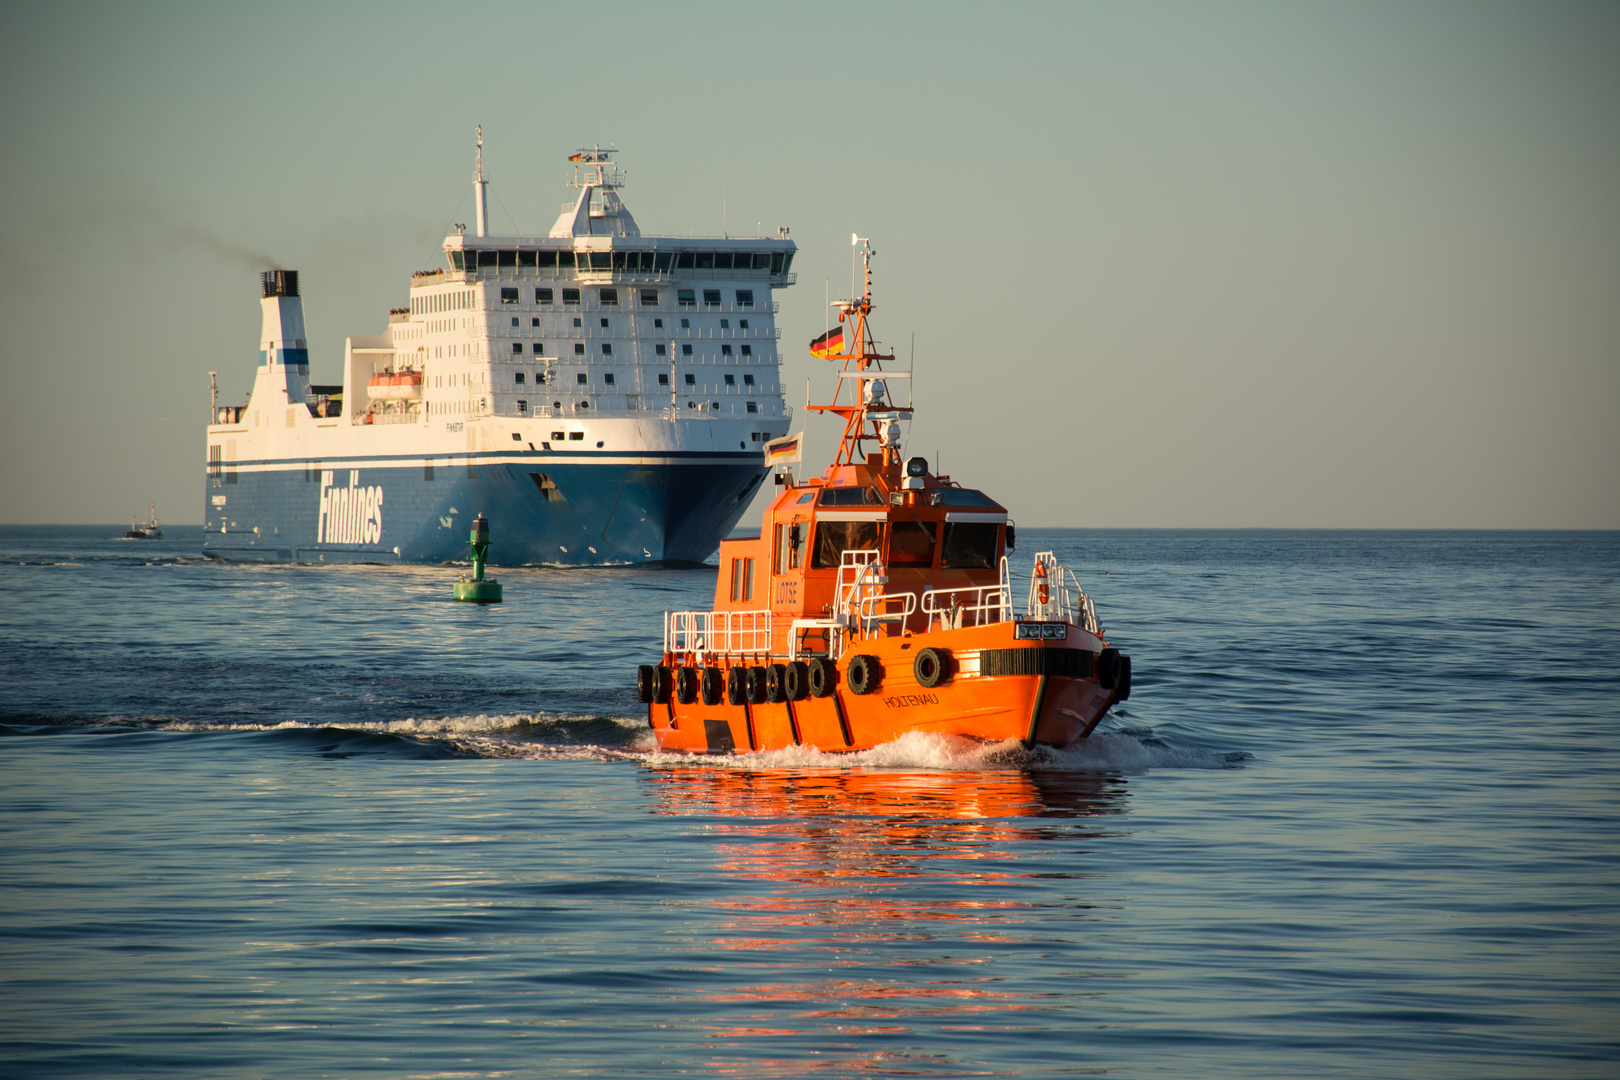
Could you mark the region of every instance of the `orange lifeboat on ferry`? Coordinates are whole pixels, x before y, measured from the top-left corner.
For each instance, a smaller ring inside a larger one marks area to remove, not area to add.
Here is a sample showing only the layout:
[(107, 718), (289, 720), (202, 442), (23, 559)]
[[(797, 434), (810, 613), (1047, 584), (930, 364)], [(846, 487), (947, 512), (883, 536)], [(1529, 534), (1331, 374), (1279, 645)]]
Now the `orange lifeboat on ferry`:
[[(870, 331), (872, 250), (866, 246), (864, 296), (840, 303), (839, 323), (853, 322), (852, 349), (844, 349), (841, 327), (812, 343), (812, 352), (843, 363), (832, 404), (808, 407), (842, 417), (846, 424), (835, 462), (818, 478), (777, 477), (781, 490), (766, 512), (759, 537), (722, 541), (714, 610), (666, 613), (663, 660), (638, 669), (638, 694), (662, 750), (703, 753), (773, 750), (803, 745), (826, 751), (863, 751), (916, 731), (987, 741), (1065, 746), (1089, 735), (1110, 707), (1129, 698), (1131, 661), (1105, 642), (1090, 599), (1051, 551), (1037, 554), (1026, 595), (1015, 598), (1008, 558), (1015, 532), (1006, 509), (987, 495), (931, 473), (923, 457), (901, 461), (899, 424), (913, 409), (894, 403), (887, 384), (910, 375), (882, 368), (894, 355), (877, 353)], [(799, 460), (800, 435), (767, 445), (768, 463)]]

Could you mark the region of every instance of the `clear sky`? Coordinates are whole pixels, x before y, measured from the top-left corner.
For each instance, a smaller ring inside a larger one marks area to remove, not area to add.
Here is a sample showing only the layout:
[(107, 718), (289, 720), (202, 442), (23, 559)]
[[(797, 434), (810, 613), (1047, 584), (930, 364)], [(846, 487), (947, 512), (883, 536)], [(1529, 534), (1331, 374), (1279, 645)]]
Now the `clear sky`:
[[(3, 522), (115, 523), (155, 501), (165, 522), (201, 522), (209, 370), (219, 370), (223, 402), (243, 399), (257, 360), (259, 268), (267, 262), (300, 270), (315, 381), (338, 381), (344, 336), (380, 333), (415, 270), (438, 265), (449, 224), (471, 219), (472, 128), (484, 125), (494, 231), (546, 232), (562, 201), (565, 153), (582, 143), (617, 144), (630, 179), (623, 196), (646, 233), (746, 235), (791, 226), (799, 284), (778, 293), (788, 404), (802, 406), (806, 376), (824, 393), (829, 369), (803, 348), (824, 327), (824, 296), (848, 293), (852, 231), (874, 241), (878, 335), (906, 358), (914, 335), (919, 409), (906, 446), (1008, 504), (1021, 525), (1241, 527), (1620, 527), (1620, 4), (1365, 3), (1361, 4), (277, 4), (8, 4), (1, 44), (0, 442)], [(809, 461), (831, 452), (832, 420), (813, 420)]]

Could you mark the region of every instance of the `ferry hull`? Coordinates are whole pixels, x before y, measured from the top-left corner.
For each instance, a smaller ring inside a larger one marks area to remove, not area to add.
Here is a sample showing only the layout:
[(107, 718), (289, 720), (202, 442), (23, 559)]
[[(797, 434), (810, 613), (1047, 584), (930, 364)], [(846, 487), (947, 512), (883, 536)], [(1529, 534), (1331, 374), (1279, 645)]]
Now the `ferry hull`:
[(498, 461), (457, 456), (456, 463), (384, 462), (352, 468), (321, 470), (296, 462), (280, 468), (271, 463), (207, 478), (204, 555), (225, 560), (318, 563), (440, 563), (466, 560), (468, 525), (481, 512), (492, 526), (491, 562), (496, 565), (592, 565), (659, 562), (699, 563), (713, 555), (720, 539), (734, 527), (767, 474), (758, 454), (703, 455), (695, 460), (664, 457), (612, 462), (561, 462), (543, 453), (529, 458), (507, 455)]

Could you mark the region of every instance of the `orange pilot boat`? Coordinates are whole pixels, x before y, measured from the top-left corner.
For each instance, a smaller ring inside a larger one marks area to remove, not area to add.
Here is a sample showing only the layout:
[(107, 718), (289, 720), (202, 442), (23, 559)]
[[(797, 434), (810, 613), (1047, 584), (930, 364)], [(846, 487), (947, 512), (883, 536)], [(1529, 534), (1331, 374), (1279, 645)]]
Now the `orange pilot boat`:
[[(836, 461), (818, 478), (776, 477), (781, 490), (766, 511), (759, 537), (722, 541), (714, 611), (666, 612), (663, 661), (638, 668), (638, 690), (660, 750), (723, 754), (807, 746), (832, 752), (868, 750), (912, 732), (1063, 747), (1088, 735), (1110, 707), (1130, 696), (1131, 661), (1104, 641), (1091, 601), (1051, 551), (1036, 555), (1026, 594), (1016, 608), (1007, 555), (1014, 548), (1014, 527), (1005, 508), (986, 495), (929, 472), (925, 457), (900, 458), (900, 422), (914, 411), (894, 402), (887, 384), (910, 375), (883, 368), (895, 358), (877, 351), (871, 331), (871, 247), (862, 250), (865, 286), (861, 299), (838, 302), (840, 326), (812, 343), (812, 354), (843, 362), (832, 404), (808, 406), (845, 419)], [(767, 445), (767, 458), (798, 460), (800, 435)]]

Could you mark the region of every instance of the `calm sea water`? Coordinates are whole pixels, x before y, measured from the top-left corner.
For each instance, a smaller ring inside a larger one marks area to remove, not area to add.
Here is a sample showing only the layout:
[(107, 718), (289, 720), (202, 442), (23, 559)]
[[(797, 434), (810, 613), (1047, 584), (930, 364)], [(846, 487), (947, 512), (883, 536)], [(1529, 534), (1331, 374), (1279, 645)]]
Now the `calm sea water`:
[(454, 569), (248, 567), (202, 562), (198, 530), (174, 528), (163, 542), (120, 541), (113, 528), (0, 528), (0, 1072), (8, 1076), (344, 1077), (725, 1076), (1616, 1077), (1620, 1051), (1620, 534), (1021, 531), (1021, 563), (1048, 546), (1078, 570), (1113, 640), (1134, 656), (1134, 697), (1080, 748), (1053, 754), (907, 740), (852, 759), (804, 751), (713, 760), (654, 754), (631, 692), (634, 665), (655, 653), (663, 609), (709, 606), (714, 570), (500, 571), (509, 602), (484, 609), (449, 602)]

